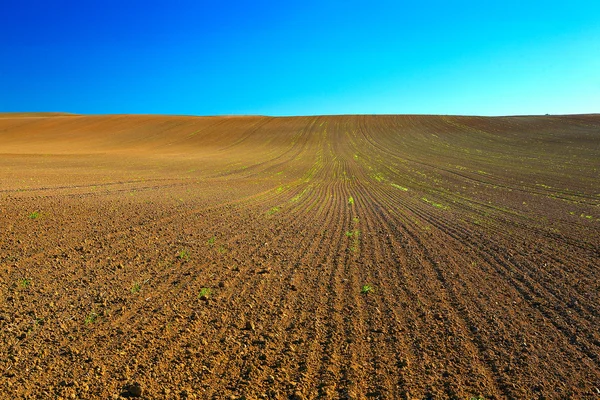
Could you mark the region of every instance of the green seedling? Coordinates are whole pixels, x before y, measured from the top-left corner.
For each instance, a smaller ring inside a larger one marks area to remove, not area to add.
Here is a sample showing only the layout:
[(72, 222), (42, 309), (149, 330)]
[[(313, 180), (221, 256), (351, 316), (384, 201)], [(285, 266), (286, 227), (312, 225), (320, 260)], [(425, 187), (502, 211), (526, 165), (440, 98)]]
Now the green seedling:
[(374, 291), (374, 287), (368, 284), (361, 286), (361, 294), (365, 294), (372, 293)]
[(96, 312), (92, 311), (91, 313), (87, 315), (84, 321), (85, 324), (88, 325), (93, 323), (97, 320), (98, 316), (98, 315)]
[(41, 214), (37, 211), (35, 211), (30, 214), (27, 216), (31, 219), (37, 219), (40, 215)]
[(210, 297), (211, 293), (211, 289), (205, 287), (200, 290), (198, 297), (203, 300), (207, 300)]
[(306, 188), (300, 193), (299, 193), (290, 200), (292, 202), (297, 202), (308, 190), (308, 188)]
[(352, 196), (350, 196), (348, 200), (348, 205), (354, 205), (354, 200)]
[(408, 191), (408, 188), (398, 185), (394, 183), (392, 183), (391, 186), (400, 190), (404, 191)]
[(23, 288), (25, 288), (29, 287), (31, 283), (31, 279), (25, 278), (23, 278), (19, 280), (19, 286)]
[(209, 237), (208, 242), (207, 240), (208, 245), (212, 246), (214, 245), (216, 240), (214, 236), (210, 238)]
[(445, 210), (449, 208), (449, 207), (440, 203), (438, 203), (431, 201), (424, 197), (423, 196), (422, 200), (427, 203), (437, 208), (439, 208)]
[(280, 208), (278, 207), (272, 207), (267, 213), (268, 215), (272, 215), (280, 211)]
[(384, 174), (380, 172), (372, 175), (372, 176), (377, 182), (381, 182), (385, 180)]
[(134, 294), (138, 293), (141, 289), (141, 284), (139, 282), (135, 282), (132, 286), (130, 290), (132, 294)]
[(178, 253), (177, 258), (178, 258), (182, 260), (189, 260), (190, 256), (190, 254), (188, 250), (187, 249), (183, 249)]
[(356, 252), (359, 250), (360, 242), (360, 230), (356, 229), (352, 230), (354, 231), (346, 231), (345, 235), (350, 238), (352, 238), (352, 242), (350, 248), (351, 252)]

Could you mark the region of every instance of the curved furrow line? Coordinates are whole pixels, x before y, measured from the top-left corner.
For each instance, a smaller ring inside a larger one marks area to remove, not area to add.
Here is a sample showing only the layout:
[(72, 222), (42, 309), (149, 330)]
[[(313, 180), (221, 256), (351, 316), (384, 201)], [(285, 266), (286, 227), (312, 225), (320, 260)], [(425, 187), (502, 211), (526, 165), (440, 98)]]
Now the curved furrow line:
[[(473, 233), (465, 228), (461, 228), (461, 224), (446, 224), (442, 218), (434, 218), (431, 213), (421, 211), (407, 202), (403, 202), (402, 206), (441, 231), (449, 235), (458, 242), (463, 244), (468, 243), (474, 248), (489, 248), (498, 251), (508, 251), (499, 243), (495, 242), (492, 235), (486, 235), (487, 239), (485, 245), (473, 241)], [(525, 268), (525, 270), (530, 276), (538, 275), (540, 279), (536, 279), (536, 283), (545, 282), (545, 288), (558, 300), (561, 296), (552, 288), (557, 287), (556, 282), (552, 280), (553, 277), (546, 273), (543, 269)], [(519, 250), (514, 249), (505, 255), (510, 259), (518, 256), (522, 256), (523, 266), (530, 261), (528, 255)], [(585, 319), (593, 318), (599, 312), (593, 307), (589, 310), (590, 314), (584, 316)], [(560, 266), (569, 264), (568, 259), (561, 259), (554, 257)], [(579, 258), (573, 261), (580, 265), (584, 265), (584, 258)], [(579, 302), (583, 299), (582, 295), (574, 294), (574, 299)], [(498, 229), (497, 234), (501, 233), (503, 229)], [(526, 239), (527, 235), (523, 234), (521, 238)], [(581, 277), (583, 280), (586, 274), (582, 273)], [(385, 198), (385, 192), (380, 195)], [(566, 273), (565, 266), (562, 270)], [(515, 231), (512, 235), (515, 236)]]
[[(472, 317), (463, 312), (466, 308), (452, 290), (452, 285), (440, 272), (439, 261), (426, 250), (436, 246), (422, 243), (410, 230), (403, 229), (404, 234), (412, 239), (416, 246), (408, 246), (412, 258), (417, 255), (416, 261), (422, 266), (429, 264), (435, 275), (429, 278), (425, 278), (425, 282), (430, 282), (436, 277), (440, 283), (439, 288), (432, 288), (427, 292), (434, 291), (445, 294), (442, 298), (447, 297), (443, 302), (448, 302), (454, 310), (447, 311), (441, 310), (437, 312), (429, 300), (425, 316), (432, 318), (428, 324), (440, 328), (439, 324), (446, 325), (450, 321), (452, 326), (458, 325), (460, 327), (445, 327), (452, 331), (443, 336), (453, 338), (456, 346), (463, 346), (469, 350), (465, 352), (444, 350), (448, 353), (455, 354), (451, 359), (455, 362), (462, 363), (466, 354), (473, 358), (473, 362), (461, 368), (473, 368), (472, 376), (482, 377), (487, 382), (484, 386), (489, 393), (502, 393), (507, 396), (507, 387), (505, 382), (497, 376), (498, 369), (489, 353), (484, 341), (472, 330), (479, 325), (473, 321)], [(479, 380), (469, 385), (475, 393), (483, 388)], [(483, 367), (483, 376), (476, 369)], [(436, 387), (442, 386), (441, 382), (432, 386)], [(451, 390), (447, 395), (457, 395)], [(421, 281), (418, 285), (422, 287), (425, 284)], [(427, 336), (434, 337), (433, 332)], [(423, 258), (428, 261), (425, 265)], [(445, 386), (452, 381), (448, 380)]]
[[(143, 183), (166, 181), (174, 181), (181, 180), (178, 178), (153, 178), (151, 179), (136, 180), (111, 182), (84, 184), (86, 185), (65, 185), (50, 187), (44, 187), (4, 190), (0, 190), (0, 193), (12, 192), (17, 193), (41, 192), (53, 190), (77, 189), (84, 188), (106, 187), (120, 185)], [(38, 195), (31, 197), (38, 198), (51, 198), (56, 197), (56, 193), (51, 195), (43, 196)], [(168, 187), (170, 186), (160, 185), (155, 187)], [(93, 192), (89, 194), (96, 194)]]
[[(528, 267), (531, 262), (526, 254), (517, 253), (507, 254), (502, 257), (503, 261), (501, 265), (512, 265), (516, 267), (516, 271), (522, 271), (522, 282), (534, 296), (545, 299), (551, 303), (562, 302), (563, 295), (552, 288), (561, 287), (551, 277), (538, 268)], [(424, 213), (420, 213), (413, 209), (412, 211), (428, 222), (464, 245), (470, 243), (471, 237), (462, 232), (460, 234), (456, 229), (456, 225), (450, 226)], [(503, 252), (502, 247), (490, 240), (484, 245), (475, 242), (470, 246), (495, 258)], [(578, 323), (583, 326), (587, 325), (587, 322), (596, 319), (599, 311), (591, 304), (587, 307), (588, 313), (583, 313)], [(586, 302), (585, 296), (574, 291), (569, 296), (571, 302), (576, 302), (585, 306)], [(505, 274), (510, 273), (514, 275), (514, 271), (507, 268)], [(562, 318), (572, 319), (574, 315), (569, 315)], [(493, 252), (485, 249), (496, 248), (497, 250)], [(531, 299), (532, 295), (528, 295), (526, 299)], [(580, 314), (584, 310), (579, 307)], [(532, 278), (538, 274), (538, 279)]]
[[(495, 308), (488, 306), (484, 305), (480, 307), (481, 315), (484, 315), (484, 310), (489, 310)], [(501, 260), (495, 259), (496, 262), (489, 262), (490, 266), (493, 265), (505, 265)], [(476, 284), (473, 289), (466, 293), (472, 293), (474, 290), (476, 294), (478, 290)], [(585, 353), (583, 354), (593, 355), (594, 352), (591, 353), (581, 348), (579, 349)], [(509, 276), (503, 274), (503, 278), (510, 282), (511, 280)], [(457, 298), (468, 298), (468, 295), (462, 295)], [(528, 298), (531, 299), (531, 297), (523, 297), (526, 302)], [(481, 294), (474, 297), (481, 298)], [(463, 265), (460, 269), (466, 269)], [(569, 347), (571, 347), (569, 344), (564, 343)], [(439, 269), (440, 273), (444, 270)], [(475, 274), (471, 276), (477, 276)], [(490, 341), (484, 341), (485, 343)], [(520, 294), (523, 295), (523, 293)], [(518, 290), (518, 286), (517, 287)]]
[[(321, 195), (316, 198), (323, 198), (327, 204), (320, 208), (317, 212), (324, 212), (330, 214), (334, 208), (329, 204), (335, 200), (328, 194), (333, 191), (326, 188), (324, 184), (320, 191)], [(310, 364), (316, 363), (318, 366), (318, 360), (313, 360), (315, 354), (319, 354), (319, 351), (307, 351), (305, 357), (305, 361), (301, 361), (300, 364), (304, 365), (308, 362)], [(314, 282), (318, 287), (314, 290), (319, 290), (323, 289), (318, 285), (323, 286), (323, 278), (320, 273), (318, 276), (313, 279), (309, 279), (305, 278), (300, 281), (304, 282), (306, 281), (310, 282)], [(319, 263), (316, 261), (310, 260), (302, 261), (303, 264), (310, 263), (316, 263), (319, 265), (323, 266), (327, 265), (326, 261), (323, 263)], [(312, 254), (308, 255), (311, 257), (315, 257), (317, 253), (315, 250)], [(323, 238), (326, 240), (329, 239), (329, 236)], [(303, 321), (299, 320), (298, 323), (303, 323)], [(334, 188), (333, 192), (338, 192)], [(329, 220), (328, 217), (325, 221)], [(318, 215), (316, 217), (320, 219)], [(291, 322), (294, 324), (297, 322)], [(321, 256), (324, 257), (329, 257), (327, 256)], [(330, 223), (327, 225), (331, 225)]]
[[(261, 174), (266, 173), (271, 169), (290, 164), (293, 165), (293, 161), (299, 158), (300, 155), (305, 151), (305, 147), (308, 143), (310, 129), (313, 127), (314, 121), (308, 126), (302, 127), (291, 139), (291, 144), (289, 148), (282, 151), (278, 146), (274, 146), (271, 151), (274, 155), (260, 153), (263, 156), (257, 163), (243, 170), (244, 174), (242, 176), (246, 178), (251, 178)], [(298, 143), (299, 138), (303, 140), (301, 143)], [(222, 175), (214, 175), (218, 177)], [(260, 167), (264, 168), (257, 170)]]
[[(313, 254), (307, 254), (305, 264), (317, 267), (307, 270), (302, 276), (296, 279), (306, 287), (306, 293), (312, 294), (313, 299), (308, 308), (304, 297), (298, 298), (292, 307), (296, 312), (292, 322), (296, 328), (303, 326), (302, 332), (296, 333), (303, 336), (302, 342), (294, 361), (305, 366), (298, 371), (297, 379), (303, 386), (304, 391), (312, 394), (324, 374), (327, 378), (319, 389), (321, 395), (337, 390), (342, 390), (344, 385), (339, 379), (342, 360), (339, 356), (339, 351), (336, 347), (340, 333), (341, 321), (341, 298), (340, 288), (336, 283), (339, 279), (339, 265), (340, 251), (344, 239), (343, 234), (345, 222), (348, 217), (345, 213), (339, 198), (328, 196), (323, 201), (327, 202), (330, 217), (328, 225), (329, 229), (323, 236), (321, 243), (315, 248)], [(334, 183), (326, 193), (340, 193), (339, 185)], [(324, 241), (328, 246), (323, 246)]]
[(120, 321), (116, 322), (119, 323), (119, 322)]
[[(370, 242), (371, 236), (364, 232), (373, 232), (380, 218), (373, 211), (368, 192), (360, 182), (354, 181), (349, 192), (354, 196), (353, 214), (358, 220), (353, 220), (347, 229), (360, 237), (360, 244), (355, 246), (349, 245), (351, 257), (347, 260), (348, 266), (346, 275), (351, 277), (354, 290), (353, 301), (349, 306), (369, 328), (361, 331), (361, 341), (370, 348), (369, 357), (367, 364), (370, 368), (368, 375), (370, 397), (386, 398), (406, 395), (405, 380), (388, 379), (389, 376), (403, 376), (401, 369), (407, 366), (408, 345), (402, 340), (395, 337), (387, 340), (383, 339), (385, 334), (397, 332), (403, 324), (397, 314), (392, 312), (389, 306), (390, 298), (379, 300), (383, 293), (374, 295), (360, 294), (359, 288), (366, 284), (392, 288), (396, 282), (392, 280), (384, 280), (381, 271), (386, 270), (380, 258), (383, 250), (377, 241)], [(344, 158), (344, 163), (346, 170), (351, 171), (351, 163)], [(382, 318), (382, 315), (393, 315), (395, 318)], [(374, 279), (367, 271), (371, 272), (375, 275)], [(374, 260), (376, 265), (372, 265), (370, 260)]]
[[(284, 320), (288, 317), (286, 315), (282, 320), (274, 322), (274, 325), (279, 326), (277, 325), (285, 324)], [(301, 259), (301, 261), (295, 263), (298, 264), (304, 264), (307, 262), (311, 262), (309, 261), (305, 261)], [(297, 282), (302, 282), (305, 280), (303, 279), (296, 279)], [(327, 208), (323, 211), (329, 213), (330, 208)], [(276, 364), (278, 363), (282, 363), (282, 360), (280, 360), (275, 362)], [(288, 348), (287, 347), (288, 351), (296, 351), (294, 350), (290, 350), (292, 349)], [(288, 300), (283, 304), (289, 304)], [(253, 360), (252, 363), (253, 363), (257, 360)], [(310, 247), (313, 247), (317, 244), (315, 243), (316, 244)], [(312, 291), (306, 291), (309, 293)], [(290, 277), (289, 279), (294, 279)], [(284, 240), (283, 238), (280, 240)], [(284, 281), (286, 280), (288, 279), (284, 279)], [(289, 297), (289, 293), (287, 296)], [(277, 318), (276, 316), (273, 317)], [(294, 309), (294, 307), (291, 308)]]
[[(373, 208), (373, 201), (375, 205), (376, 203), (377, 205), (377, 200), (373, 198), (370, 198), (368, 204), (369, 202), (369, 207)], [(369, 191), (366, 187), (364, 191), (365, 193), (369, 193)], [(382, 232), (380, 232), (379, 231), (378, 236), (382, 234)], [(375, 220), (378, 220), (379, 218), (380, 217), (376, 217)], [(401, 364), (404, 361), (400, 361)], [(377, 258), (376, 254), (374, 257)]]
[[(550, 303), (561, 303), (562, 296), (551, 288), (556, 287), (556, 283), (548, 283), (548, 279), (545, 280), (546, 284), (542, 286), (539, 279), (534, 280), (525, 278), (541, 272), (525, 267), (529, 262), (524, 254), (520, 264), (515, 261), (516, 255), (514, 254), (507, 255), (508, 258), (500, 258), (498, 252), (492, 252), (485, 249), (492, 248), (501, 249), (496, 245), (491, 246), (475, 242), (471, 243), (472, 240), (470, 236), (459, 232), (455, 229), (456, 225), (450, 226), (441, 222), (441, 220), (433, 218), (429, 214), (420, 212), (413, 208), (407, 207), (414, 213), (432, 225), (437, 227), (442, 232), (453, 237), (456, 241), (462, 245), (467, 245), (481, 254), (486, 254), (496, 260), (499, 265), (512, 265), (519, 270), (524, 269), (521, 278), (516, 278), (527, 288), (526, 292), (520, 285), (516, 287), (521, 294), (523, 300), (530, 302), (533, 298), (544, 299)], [(573, 332), (565, 327), (570, 325), (566, 321), (574, 318), (574, 314), (559, 316), (553, 314), (549, 316), (546, 312), (546, 317), (553, 321), (561, 332), (568, 338), (572, 336)], [(576, 323), (580, 326), (587, 326), (590, 321), (596, 319), (597, 312), (591, 303), (588, 308), (591, 313), (582, 315), (582, 318)], [(502, 273), (504, 282), (513, 282), (515, 273), (512, 269), (506, 267)], [(585, 305), (587, 302), (584, 297), (576, 292), (570, 293), (570, 301), (579, 304)], [(592, 355), (596, 353), (593, 351), (585, 350), (585, 354)], [(540, 292), (540, 286), (546, 293)], [(583, 310), (579, 307), (580, 312)]]
[[(187, 340), (183, 340), (182, 337), (178, 336), (176, 336), (174, 340), (173, 338), (170, 342), (175, 346), (177, 342), (184, 342)], [(115, 323), (116, 326), (118, 326), (122, 324), (122, 320), (117, 320)], [(159, 353), (163, 352), (162, 348), (164, 348), (164, 346), (161, 346), (161, 351), (160, 349)], [(157, 290), (160, 292), (167, 292), (169, 291), (161, 290)], [(166, 279), (162, 278), (161, 281)], [(202, 266), (205, 267), (206, 267), (206, 265)]]
[[(465, 175), (454, 170), (445, 168), (440, 166), (410, 157), (406, 154), (399, 156), (390, 149), (402, 149), (405, 143), (387, 145), (381, 144), (376, 140), (391, 136), (386, 134), (388, 129), (382, 125), (379, 126), (379, 133), (377, 134), (376, 126), (365, 124), (362, 130), (359, 125), (359, 130), (365, 139), (373, 148), (375, 154), (386, 154), (388, 160), (398, 160), (402, 163), (408, 161), (415, 164), (426, 167), (460, 177), (463, 179), (492, 187), (499, 187), (507, 189), (511, 191), (515, 190), (525, 193), (529, 195), (534, 194), (546, 195), (547, 191), (543, 191), (534, 185), (523, 188), (521, 184), (507, 185), (501, 180), (495, 182), (491, 182)], [(592, 206), (597, 204), (595, 196), (582, 194), (575, 196), (578, 198), (584, 198), (587, 200), (592, 200), (592, 203), (584, 202), (568, 197), (563, 196), (557, 192), (551, 192), (554, 197)], [(418, 154), (422, 148), (415, 148), (415, 153)], [(486, 176), (488, 180), (494, 176)], [(367, 133), (372, 131), (372, 135)], [(387, 167), (382, 166), (383, 170)], [(400, 135), (395, 136), (400, 137)]]
[[(446, 230), (451, 229), (451, 230), (454, 228), (448, 227), (446, 226), (445, 228), (441, 228), (442, 230)], [(502, 230), (498, 228), (498, 232), (496, 233), (503, 233), (503, 231)], [(435, 219), (429, 219), (429, 221), (435, 221)], [(458, 240), (464, 240), (464, 237), (462, 237)], [(388, 193), (383, 193), (383, 195), (386, 195)], [(425, 214), (421, 214), (422, 217)], [(583, 272), (583, 275), (585, 275), (585, 272)]]
[[(366, 326), (370, 328), (364, 334), (372, 356), (370, 360), (372, 371), (369, 375), (372, 392), (377, 394), (381, 398), (396, 398), (404, 396), (414, 395), (414, 386), (409, 390), (412, 370), (421, 368), (418, 362), (413, 364), (414, 353), (408, 340), (401, 336), (406, 326), (415, 326), (415, 315), (406, 306), (414, 293), (410, 293), (399, 283), (397, 274), (390, 273), (391, 254), (394, 250), (384, 247), (376, 237), (386, 236), (385, 230), (381, 230), (382, 221), (373, 208), (369, 195), (359, 183), (356, 187), (356, 213), (359, 217), (361, 244), (359, 254), (355, 254), (352, 264), (355, 274), (353, 286), (362, 288), (366, 283), (372, 287), (373, 292), (355, 296), (358, 304), (362, 304), (369, 311), (361, 317), (366, 319)], [(400, 305), (403, 311), (401, 315), (394, 311), (394, 305)], [(398, 379), (389, 379), (394, 376)]]
[(257, 121), (256, 126), (249, 127), (246, 131), (246, 133), (242, 134), (240, 138), (224, 147), (220, 148), (221, 151), (230, 150), (233, 148), (238, 146), (246, 141), (254, 135), (272, 121), (275, 117), (268, 117), (261, 121)]
[[(458, 354), (473, 354), (474, 360), (478, 360), (479, 368), (483, 367), (485, 371), (484, 387), (493, 393), (499, 391), (499, 385), (494, 381), (492, 370), (488, 368), (480, 348), (474, 347), (465, 352), (459, 347), (455, 350), (449, 350), (454, 346), (465, 346), (469, 348), (468, 343), (444, 343), (446, 338), (460, 338), (465, 336), (464, 331), (467, 331), (468, 321), (461, 322), (457, 320), (455, 314), (462, 318), (456, 309), (456, 305), (447, 299), (445, 299), (448, 289), (442, 280), (439, 286), (434, 284), (436, 280), (434, 275), (426, 274), (424, 281), (418, 282), (417, 287), (435, 285), (426, 292), (428, 296), (424, 297), (418, 292), (409, 293), (406, 298), (417, 298), (419, 304), (429, 304), (427, 311), (423, 312), (412, 324), (416, 325), (415, 330), (428, 332), (428, 337), (432, 338), (437, 337), (429, 351), (420, 344), (414, 353), (422, 355), (421, 363), (427, 364), (435, 360), (436, 348), (449, 346), (444, 353), (456, 354), (455, 359), (459, 360)], [(372, 207), (381, 201), (380, 197), (371, 197), (374, 192), (365, 190), (365, 194), (370, 197), (367, 204), (375, 212), (375, 220), (380, 222), (377, 227), (372, 228), (378, 233), (374, 237), (400, 237), (409, 238), (414, 244), (406, 243), (402, 248), (408, 245), (411, 250), (403, 264), (410, 265), (410, 260), (415, 259), (415, 255), (423, 254), (415, 260), (423, 267), (428, 265), (422, 263), (426, 260), (430, 269), (435, 270), (435, 265), (437, 261), (428, 255), (428, 245), (421, 242), (409, 229), (402, 229), (400, 234), (397, 230), (396, 219), (385, 210), (387, 205)], [(449, 378), (451, 372), (447, 371), (437, 377), (441, 382), (433, 380), (428, 387), (446, 387), (451, 380), (443, 377)], [(407, 279), (408, 272), (394, 271), (392, 277), (396, 279), (400, 278)], [(427, 271), (422, 268), (417, 270), (410, 266), (413, 276), (418, 277), (417, 271), (422, 274)], [(386, 251), (381, 248), (373, 258), (377, 258)], [(457, 396), (451, 388), (447, 387), (449, 391), (446, 395)], [(446, 324), (442, 318), (449, 319), (453, 324)], [(475, 369), (471, 373), (474, 377), (480, 374)], [(461, 366), (464, 368), (475, 368), (472, 364)], [(427, 385), (420, 389), (425, 391), (423, 395), (427, 393)], [(449, 302), (452, 308), (444, 310)], [(458, 324), (463, 327), (456, 328), (452, 326)], [(479, 381), (480, 388), (484, 382)], [(471, 342), (476, 343), (473, 339), (469, 338)], [(391, 259), (391, 263), (398, 264)], [(437, 300), (440, 295), (444, 295)]]
[[(372, 198), (369, 204), (373, 205), (378, 203), (376, 199)], [(494, 381), (490, 377), (494, 375), (490, 372), (492, 372), (490, 369), (487, 374), (490, 381)], [(383, 199), (385, 198), (384, 193), (381, 193), (381, 197), (379, 196), (376, 198), (382, 201), (384, 201)], [(435, 260), (429, 259), (431, 266), (435, 266)], [(392, 205), (388, 204), (387, 205), (388, 210), (389, 208), (393, 207)], [(385, 213), (385, 209), (381, 209), (380, 212)], [(421, 247), (425, 248), (424, 244), (418, 246)], [(390, 217), (389, 213), (385, 218), (389, 218)], [(414, 234), (409, 234), (414, 237), (412, 238), (415, 239)], [(465, 324), (468, 324), (468, 321), (466, 321)], [(366, 190), (366, 192), (371, 192), (367, 190)], [(419, 241), (417, 241), (417, 244), (419, 244)], [(377, 235), (380, 236), (381, 234)]]

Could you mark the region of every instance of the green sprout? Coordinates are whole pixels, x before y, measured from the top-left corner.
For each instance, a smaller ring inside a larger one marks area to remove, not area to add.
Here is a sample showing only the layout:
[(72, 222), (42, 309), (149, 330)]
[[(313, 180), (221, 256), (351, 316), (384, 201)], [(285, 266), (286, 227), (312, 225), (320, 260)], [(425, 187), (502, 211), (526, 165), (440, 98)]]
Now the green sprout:
[(208, 300), (211, 294), (211, 289), (209, 288), (203, 287), (200, 291), (198, 297), (202, 300)]
[(135, 282), (132, 286), (130, 290), (132, 294), (134, 294), (138, 293), (141, 289), (141, 284), (139, 282)]
[(279, 207), (272, 207), (267, 213), (268, 215), (272, 215), (277, 213), (281, 210), (280, 209)]
[(190, 254), (189, 250), (185, 249), (183, 249), (178, 253), (177, 258), (178, 258), (182, 260), (189, 260), (190, 256)]
[(31, 279), (25, 278), (23, 278), (19, 280), (19, 286), (23, 287), (21, 288), (26, 288), (30, 286), (31, 282)]
[(98, 318), (98, 314), (96, 312), (92, 311), (91, 313), (87, 315), (84, 321), (84, 322), (86, 325), (94, 323), (97, 319)]
[(361, 287), (361, 294), (365, 294), (371, 293), (374, 291), (374, 287), (368, 284), (366, 284)]

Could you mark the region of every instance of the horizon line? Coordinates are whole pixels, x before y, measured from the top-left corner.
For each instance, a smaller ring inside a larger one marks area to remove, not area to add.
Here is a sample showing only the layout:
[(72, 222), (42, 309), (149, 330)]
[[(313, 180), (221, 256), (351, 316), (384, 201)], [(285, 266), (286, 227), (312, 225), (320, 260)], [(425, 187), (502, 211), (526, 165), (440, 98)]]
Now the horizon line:
[(63, 117), (86, 116), (149, 116), (182, 117), (215, 118), (257, 117), (280, 118), (309, 117), (332, 117), (355, 116), (439, 116), (462, 117), (498, 118), (509, 117), (540, 117), (549, 116), (558, 117), (577, 116), (600, 115), (600, 112), (585, 113), (574, 113), (558, 114), (554, 113), (538, 114), (517, 114), (495, 115), (465, 114), (454, 114), (410, 113), (404, 114), (400, 113), (396, 114), (384, 113), (352, 113), (330, 114), (310, 114), (302, 115), (298, 114), (282, 115), (252, 114), (222, 114), (206, 115), (192, 114), (128, 113), (77, 113), (57, 111), (0, 111), (0, 116), (9, 116), (36, 117), (36, 114), (42, 114), (38, 117)]

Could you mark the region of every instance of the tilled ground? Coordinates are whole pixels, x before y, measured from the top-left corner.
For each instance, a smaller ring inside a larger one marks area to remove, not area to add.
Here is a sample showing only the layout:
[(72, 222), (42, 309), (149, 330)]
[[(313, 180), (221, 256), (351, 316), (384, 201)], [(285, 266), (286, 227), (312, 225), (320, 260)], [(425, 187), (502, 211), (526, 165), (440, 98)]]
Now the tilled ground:
[(0, 117), (0, 398), (114, 398), (139, 396), (150, 399), (353, 399), (498, 398), (600, 398), (600, 116), (482, 118), (422, 116), (364, 116), (285, 118), (252, 117), (212, 118), (142, 116), (17, 116)]

